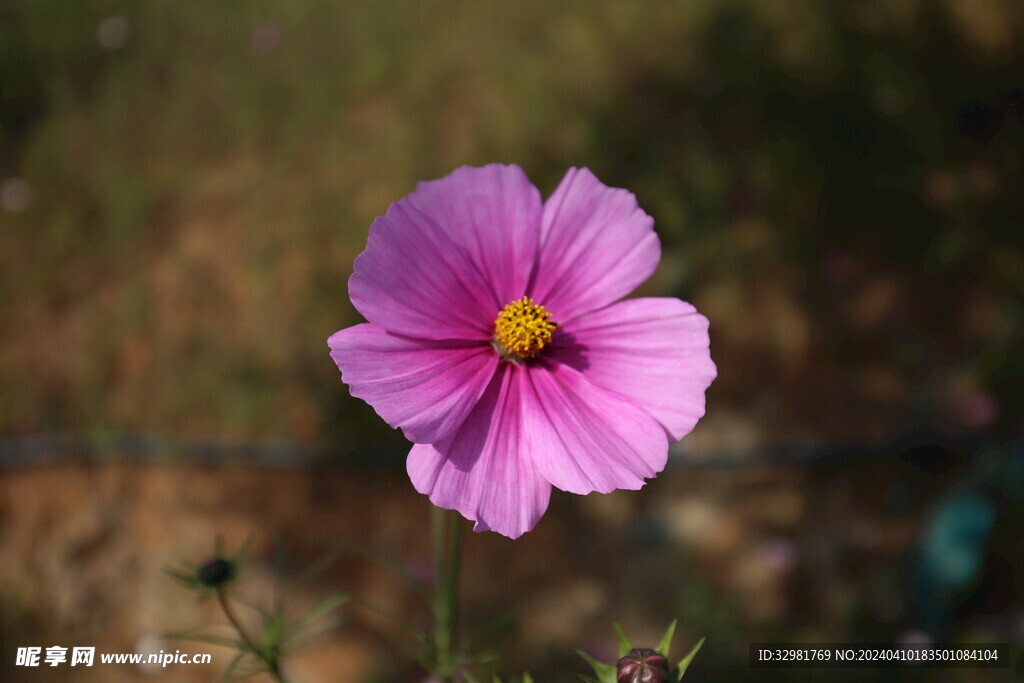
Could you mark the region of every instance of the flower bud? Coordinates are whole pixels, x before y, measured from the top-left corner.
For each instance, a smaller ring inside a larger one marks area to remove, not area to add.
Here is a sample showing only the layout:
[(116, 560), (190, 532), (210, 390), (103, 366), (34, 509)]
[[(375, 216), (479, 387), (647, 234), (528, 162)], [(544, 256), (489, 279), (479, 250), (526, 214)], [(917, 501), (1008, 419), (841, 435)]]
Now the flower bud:
[(233, 563), (220, 557), (217, 557), (207, 562), (198, 568), (196, 575), (200, 583), (210, 587), (214, 587), (230, 581), (235, 577), (235, 567)]
[(653, 650), (645, 648), (634, 648), (625, 656), (620, 659), (617, 664), (617, 683), (668, 683), (670, 674), (670, 668), (666, 658)]

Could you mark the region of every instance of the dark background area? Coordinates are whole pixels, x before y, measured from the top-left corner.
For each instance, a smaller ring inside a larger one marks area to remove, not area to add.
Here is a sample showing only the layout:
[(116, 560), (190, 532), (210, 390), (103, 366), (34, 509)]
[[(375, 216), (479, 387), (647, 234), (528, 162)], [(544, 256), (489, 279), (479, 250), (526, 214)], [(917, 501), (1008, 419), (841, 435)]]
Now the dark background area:
[[(288, 577), (314, 562), (331, 540), (363, 544), (415, 566), (427, 550), (418, 543), (427, 506), (403, 476), (407, 443), (341, 384), (325, 338), (360, 319), (347, 300), (346, 281), (373, 218), (416, 186), (464, 164), (519, 163), (546, 196), (569, 166), (588, 166), (608, 185), (629, 188), (655, 220), (664, 251), (661, 266), (637, 294), (683, 297), (708, 317), (719, 376), (708, 392), (708, 415), (674, 450), (668, 470), (642, 492), (580, 498), (558, 494), (538, 529), (515, 543), (485, 535), (470, 538), (466, 590), (469, 624), (508, 615), (493, 639), (505, 672), (530, 669), (540, 681), (570, 681), (584, 669), (573, 647), (608, 656), (614, 619), (642, 641), (679, 617), (678, 651), (709, 635), (691, 676), (708, 680), (835, 680), (836, 672), (763, 672), (745, 668), (748, 641), (1009, 641), (1017, 652), (1023, 639), (1024, 357), (1024, 48), (1024, 6), (1013, 0), (601, 2), (226, 2), (0, 1), (0, 605), (0, 678), (42, 681), (47, 673), (13, 668), (15, 647), (88, 640), (114, 651), (167, 647), (158, 634), (217, 614), (189, 601), (161, 570), (209, 552), (218, 533), (234, 546), (252, 538), (257, 582)], [(417, 677), (353, 609), (339, 630), (297, 662), (297, 680), (413, 680)], [(412, 611), (394, 587), (351, 560), (334, 567), (296, 601), (346, 584)], [(860, 670), (858, 680), (999, 680), (1009, 672)], [(224, 655), (211, 666), (175, 670), (167, 680), (220, 680)], [(139, 671), (109, 668), (97, 680), (140, 680)]]

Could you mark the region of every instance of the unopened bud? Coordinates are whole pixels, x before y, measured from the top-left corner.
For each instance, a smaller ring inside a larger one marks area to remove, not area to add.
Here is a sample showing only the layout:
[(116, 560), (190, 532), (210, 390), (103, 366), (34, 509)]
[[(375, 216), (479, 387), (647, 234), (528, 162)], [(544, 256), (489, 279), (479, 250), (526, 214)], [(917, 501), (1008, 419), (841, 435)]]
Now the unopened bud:
[(197, 572), (197, 578), (204, 585), (213, 587), (227, 582), (233, 579), (235, 575), (235, 567), (233, 563), (220, 557), (217, 557), (202, 565)]
[(670, 671), (667, 659), (655, 651), (647, 648), (635, 648), (617, 662), (617, 683), (665, 683), (669, 681)]

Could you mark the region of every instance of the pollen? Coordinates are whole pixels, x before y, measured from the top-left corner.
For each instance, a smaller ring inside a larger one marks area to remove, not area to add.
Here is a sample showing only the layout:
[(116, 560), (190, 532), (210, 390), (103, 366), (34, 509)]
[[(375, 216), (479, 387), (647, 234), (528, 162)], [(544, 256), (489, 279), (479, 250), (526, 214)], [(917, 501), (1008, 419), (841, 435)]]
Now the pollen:
[(551, 321), (551, 314), (541, 305), (537, 304), (528, 296), (507, 304), (495, 320), (495, 346), (506, 359), (517, 361), (533, 357), (551, 341), (552, 335), (558, 324)]

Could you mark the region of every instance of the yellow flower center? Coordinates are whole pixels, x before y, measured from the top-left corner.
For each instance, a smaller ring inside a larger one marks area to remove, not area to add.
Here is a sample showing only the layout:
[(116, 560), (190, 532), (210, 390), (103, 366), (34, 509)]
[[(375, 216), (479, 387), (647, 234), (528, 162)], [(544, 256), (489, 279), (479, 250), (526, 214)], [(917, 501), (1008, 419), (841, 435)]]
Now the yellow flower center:
[(535, 304), (531, 298), (524, 297), (506, 305), (495, 320), (495, 344), (502, 356), (509, 360), (518, 361), (533, 357), (551, 341), (552, 334), (559, 324), (551, 321), (551, 314), (541, 305)]

